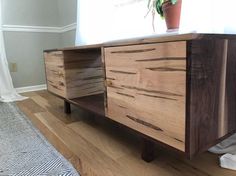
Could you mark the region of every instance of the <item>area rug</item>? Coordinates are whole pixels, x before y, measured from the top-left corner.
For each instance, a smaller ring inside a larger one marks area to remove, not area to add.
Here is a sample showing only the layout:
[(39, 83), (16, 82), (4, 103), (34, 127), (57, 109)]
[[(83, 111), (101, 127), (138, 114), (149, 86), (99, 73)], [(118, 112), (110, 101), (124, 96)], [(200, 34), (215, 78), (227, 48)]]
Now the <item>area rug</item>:
[(18, 108), (15, 103), (0, 103), (0, 175), (3, 176), (54, 176), (80, 176), (77, 172), (69, 162), (58, 152), (56, 150), (44, 137), (31, 123), (27, 118)]

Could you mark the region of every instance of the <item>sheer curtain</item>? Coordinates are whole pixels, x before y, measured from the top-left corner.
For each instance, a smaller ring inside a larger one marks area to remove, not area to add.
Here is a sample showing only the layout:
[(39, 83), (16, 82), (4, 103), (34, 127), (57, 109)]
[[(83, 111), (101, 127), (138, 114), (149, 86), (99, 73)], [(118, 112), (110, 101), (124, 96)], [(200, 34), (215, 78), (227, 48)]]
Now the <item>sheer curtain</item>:
[[(16, 91), (13, 86), (12, 81), (8, 67), (8, 63), (7, 62), (3, 36), (2, 27), (0, 27), (0, 101), (3, 102), (9, 102), (21, 100), (26, 99), (26, 97), (23, 97), (17, 94)], [(2, 26), (2, 13), (1, 6), (2, 8), (1, 0), (0, 1), (0, 26)]]
[(235, 11), (236, 1), (234, 0), (223, 0), (225, 1), (217, 0), (182, 0), (182, 6), (180, 28), (180, 32), (183, 33), (194, 31), (198, 33), (212, 33), (231, 34), (236, 34)]
[(127, 38), (131, 38), (150, 35), (157, 34), (165, 33), (166, 30), (165, 21), (158, 16), (160, 15), (155, 15), (155, 26), (156, 30), (154, 33), (152, 26), (152, 17), (151, 12), (147, 17), (146, 15), (148, 11), (147, 5), (148, 1), (146, 0), (101, 0), (97, 1), (93, 0), (77, 0), (78, 7), (77, 24), (77, 28), (76, 45), (87, 44), (92, 44), (104, 42), (114, 40)]
[[(148, 10), (147, 5), (148, 0), (101, 0), (97, 1), (93, 0), (78, 0), (77, 30), (76, 41), (76, 45), (85, 44), (91, 44), (104, 42), (110, 40), (143, 36), (147, 36), (159, 34), (172, 34), (166, 32), (165, 21), (157, 15), (155, 17), (155, 33), (152, 28), (152, 16), (150, 13), (146, 18), (144, 17)], [(217, 0), (182, 0), (182, 8), (179, 33), (197, 32), (198, 33), (213, 33), (232, 34), (236, 33), (236, 23), (234, 23), (234, 9), (236, 5), (236, 0), (224, 0), (224, 2)]]

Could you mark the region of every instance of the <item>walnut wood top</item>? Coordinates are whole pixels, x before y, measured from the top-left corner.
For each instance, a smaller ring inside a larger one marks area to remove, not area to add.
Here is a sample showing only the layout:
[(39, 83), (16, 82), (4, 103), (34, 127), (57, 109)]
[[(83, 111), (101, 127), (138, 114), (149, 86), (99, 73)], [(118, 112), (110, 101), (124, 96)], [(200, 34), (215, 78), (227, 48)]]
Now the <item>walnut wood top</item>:
[(101, 48), (102, 46), (102, 44), (96, 44), (92, 45), (83, 45), (70, 47), (64, 48), (60, 48), (52, 49), (44, 50), (44, 52), (48, 52), (59, 51), (63, 51), (78, 50), (84, 50), (88, 51), (89, 49), (93, 50), (97, 50)]
[(207, 39), (218, 38), (236, 39), (236, 35), (226, 34), (209, 34), (195, 33), (179, 34), (173, 33), (175, 34), (172, 33), (168, 34), (162, 34), (146, 36), (135, 38), (126, 39), (118, 40), (111, 41), (97, 44), (89, 45), (84, 45), (69, 47), (64, 48), (50, 49), (44, 50), (44, 52), (61, 51), (78, 50), (82, 50), (86, 49), (87, 50), (89, 49), (94, 50), (98, 50), (102, 47), (118, 46), (127, 45), (141, 44), (152, 43), (160, 42), (175, 41), (185, 41), (197, 39)]
[(114, 46), (118, 46), (135, 44), (139, 44), (152, 43), (159, 42), (174, 41), (191, 40), (199, 38), (203, 37), (202, 36), (202, 34), (193, 33), (183, 34), (175, 34), (172, 33), (168, 34), (162, 34), (146, 36), (134, 38), (118, 40), (111, 41), (98, 44), (90, 45), (83, 45), (71, 47), (55, 49), (44, 50), (44, 52), (49, 52), (61, 50), (60, 51), (74, 50), (93, 49), (98, 49), (102, 47)]

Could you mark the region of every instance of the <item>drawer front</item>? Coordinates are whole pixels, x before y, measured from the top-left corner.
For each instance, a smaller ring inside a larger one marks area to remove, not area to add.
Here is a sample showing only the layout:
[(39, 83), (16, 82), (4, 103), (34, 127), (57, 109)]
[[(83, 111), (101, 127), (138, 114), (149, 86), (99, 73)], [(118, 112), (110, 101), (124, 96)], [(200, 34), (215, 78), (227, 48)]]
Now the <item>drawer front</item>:
[(44, 53), (45, 63), (47, 65), (51, 65), (55, 66), (64, 67), (64, 56), (63, 51), (54, 51), (50, 52), (46, 52)]
[(66, 98), (66, 85), (65, 74), (65, 70), (57, 66), (51, 65), (46, 65), (46, 72), (47, 82), (48, 90), (53, 93), (63, 97)]
[(101, 66), (101, 50), (73, 50), (71, 51), (58, 51), (46, 52), (44, 53), (45, 59), (46, 74), (48, 86), (48, 90), (56, 94), (65, 98), (70, 99), (92, 95), (104, 93), (104, 72)]
[(66, 98), (66, 91), (64, 83), (60, 81), (56, 80), (49, 80), (48, 78), (47, 83), (48, 91), (52, 92), (53, 93), (62, 97)]
[(168, 43), (165, 43), (138, 45), (115, 47), (105, 48), (105, 61), (107, 85), (107, 116), (140, 132), (180, 150), (185, 152), (185, 119), (186, 75), (186, 42), (172, 42)]
[(66, 78), (65, 74), (65, 70), (62, 68), (55, 66), (49, 65), (44, 66), (46, 67), (46, 75), (47, 79), (55, 79), (60, 80), (65, 82), (65, 78)]

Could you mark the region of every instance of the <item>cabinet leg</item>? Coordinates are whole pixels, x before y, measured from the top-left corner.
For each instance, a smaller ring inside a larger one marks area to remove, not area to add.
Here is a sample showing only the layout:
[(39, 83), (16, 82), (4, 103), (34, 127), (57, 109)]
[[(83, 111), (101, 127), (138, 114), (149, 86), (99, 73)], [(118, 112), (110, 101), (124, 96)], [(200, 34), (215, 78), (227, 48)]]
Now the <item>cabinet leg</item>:
[(147, 139), (143, 139), (142, 144), (142, 152), (141, 157), (144, 161), (149, 162), (153, 161), (155, 158), (155, 143)]
[(70, 103), (65, 100), (64, 101), (64, 113), (69, 114), (71, 113), (71, 108)]

